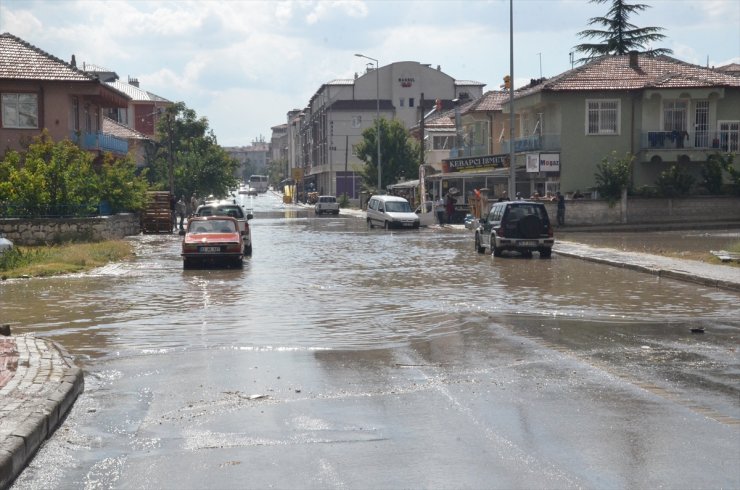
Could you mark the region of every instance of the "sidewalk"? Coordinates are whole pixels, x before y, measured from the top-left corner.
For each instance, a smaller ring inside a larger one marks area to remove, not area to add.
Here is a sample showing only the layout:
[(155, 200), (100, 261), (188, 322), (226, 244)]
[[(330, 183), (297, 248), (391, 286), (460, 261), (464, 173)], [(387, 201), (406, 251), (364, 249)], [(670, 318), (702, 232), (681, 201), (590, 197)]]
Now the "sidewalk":
[(574, 242), (564, 241), (556, 241), (553, 251), (557, 254), (578, 258), (598, 263), (621, 267), (648, 273), (662, 277), (681, 280), (713, 287), (740, 292), (740, 268), (723, 265), (709, 264), (692, 260), (685, 260), (636, 252), (629, 252), (608, 248), (594, 247)]
[(20, 473), (41, 445), (61, 423), (79, 394), (83, 391), (84, 383), (81, 369), (74, 366), (71, 356), (57, 343), (30, 336), (0, 337), (0, 488), (7, 488)]

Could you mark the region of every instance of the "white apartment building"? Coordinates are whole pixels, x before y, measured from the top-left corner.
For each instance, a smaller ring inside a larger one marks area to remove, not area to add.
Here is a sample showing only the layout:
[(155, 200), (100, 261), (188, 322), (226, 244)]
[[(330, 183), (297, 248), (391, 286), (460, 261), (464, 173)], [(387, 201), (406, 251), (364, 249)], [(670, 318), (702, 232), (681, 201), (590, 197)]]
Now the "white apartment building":
[(408, 129), (417, 125), (422, 113), (430, 110), (439, 98), (445, 106), (450, 107), (454, 99), (469, 97), (474, 100), (482, 95), (484, 84), (472, 81), (458, 81), (441, 71), (441, 67), (433, 68), (429, 65), (410, 61), (403, 61), (380, 67), (377, 72), (372, 68), (352, 79), (335, 80), (322, 85), (302, 112), (292, 111), (288, 114), (288, 154), (290, 169), (300, 169), (306, 186), (324, 194), (341, 195), (345, 193), (352, 199), (359, 198), (360, 178), (357, 171), (365, 164), (355, 156), (353, 148), (361, 139), (363, 131), (374, 126), (379, 104), (379, 113), (381, 118), (401, 120)]

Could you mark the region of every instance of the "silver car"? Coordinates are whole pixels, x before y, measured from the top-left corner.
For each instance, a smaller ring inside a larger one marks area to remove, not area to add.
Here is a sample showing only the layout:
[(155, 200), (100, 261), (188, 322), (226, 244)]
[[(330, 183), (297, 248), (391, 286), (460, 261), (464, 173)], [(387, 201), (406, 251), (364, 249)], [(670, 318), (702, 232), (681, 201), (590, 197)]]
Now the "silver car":
[(394, 228), (409, 228), (418, 229), (420, 225), (419, 216), (413, 212), (409, 203), (406, 199), (397, 196), (383, 195), (371, 197), (368, 203), (367, 212), (367, 223), (370, 228), (377, 226), (387, 229)]

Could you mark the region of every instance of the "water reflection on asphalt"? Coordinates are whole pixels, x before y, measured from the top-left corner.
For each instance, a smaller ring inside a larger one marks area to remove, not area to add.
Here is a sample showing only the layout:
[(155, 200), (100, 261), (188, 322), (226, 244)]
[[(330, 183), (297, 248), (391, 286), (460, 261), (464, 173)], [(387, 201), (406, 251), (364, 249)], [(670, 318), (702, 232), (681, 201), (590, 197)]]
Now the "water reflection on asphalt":
[(450, 331), (522, 318), (540, 318), (548, 322), (577, 320), (596, 329), (636, 323), (661, 325), (686, 322), (736, 325), (737, 294), (557, 256), (550, 260), (524, 259), (514, 256), (498, 258), (474, 253), (470, 232), (434, 229), (390, 231), (368, 230), (362, 219), (345, 216), (315, 218), (312, 210), (283, 204), (273, 195), (249, 198), (256, 217), (251, 223), (255, 252), (242, 269), (182, 270), (179, 235), (150, 235), (133, 237), (137, 258), (131, 262), (116, 264), (85, 274), (53, 279), (6, 281), (0, 288), (2, 321), (17, 324), (14, 330), (33, 332), (61, 341), (72, 353), (90, 357), (115, 356), (160, 350), (221, 347), (270, 349), (361, 348), (392, 347), (416, 338), (443, 335)]

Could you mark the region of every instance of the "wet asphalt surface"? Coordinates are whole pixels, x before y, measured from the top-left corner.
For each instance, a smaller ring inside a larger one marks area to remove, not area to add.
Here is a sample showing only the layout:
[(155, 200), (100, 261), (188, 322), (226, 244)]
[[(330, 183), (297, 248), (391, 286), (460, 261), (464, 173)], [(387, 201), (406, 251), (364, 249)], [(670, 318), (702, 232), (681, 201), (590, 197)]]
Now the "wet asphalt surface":
[[(17, 488), (740, 488), (740, 393), (738, 353), (738, 294), (554, 255), (551, 260), (482, 256), (475, 253), (469, 232), (437, 229), (391, 232), (367, 229), (363, 221), (352, 217), (314, 217), (311, 211), (283, 205), (270, 194), (244, 201), (256, 211), (252, 227), (255, 253), (242, 270), (182, 270), (177, 236), (136, 236), (137, 260), (77, 276), (3, 283), (0, 287), (0, 314), (19, 333), (30, 332), (58, 341), (76, 356), (86, 375), (86, 389), (66, 421), (15, 483)], [(706, 328), (702, 336), (690, 332), (697, 325)]]

